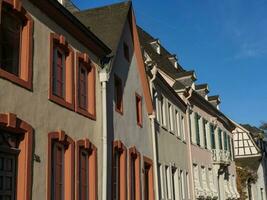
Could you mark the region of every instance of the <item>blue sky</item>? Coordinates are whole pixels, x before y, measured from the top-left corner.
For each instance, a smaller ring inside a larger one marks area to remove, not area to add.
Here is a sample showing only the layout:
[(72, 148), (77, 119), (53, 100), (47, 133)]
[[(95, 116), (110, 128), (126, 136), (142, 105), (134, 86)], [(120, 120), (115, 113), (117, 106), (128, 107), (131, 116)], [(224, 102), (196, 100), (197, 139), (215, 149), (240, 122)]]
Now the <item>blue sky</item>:
[[(209, 0), (166, 0), (162, 1), (140, 0), (133, 0), (136, 15), (138, 24), (155, 37), (160, 39), (161, 43), (172, 53), (174, 53), (178, 56), (179, 62), (185, 69), (195, 69), (198, 79), (197, 83), (209, 83), (210, 95), (214, 95), (219, 94), (222, 102), (220, 106), (222, 111), (228, 116), (239, 123), (250, 123), (253, 125), (259, 125), (261, 121), (267, 121), (267, 11), (267, 0), (261, 0), (254, 1), (248, 0), (223, 0), (219, 1)], [(119, 2), (115, 0), (72, 0), (81, 9), (96, 7)]]

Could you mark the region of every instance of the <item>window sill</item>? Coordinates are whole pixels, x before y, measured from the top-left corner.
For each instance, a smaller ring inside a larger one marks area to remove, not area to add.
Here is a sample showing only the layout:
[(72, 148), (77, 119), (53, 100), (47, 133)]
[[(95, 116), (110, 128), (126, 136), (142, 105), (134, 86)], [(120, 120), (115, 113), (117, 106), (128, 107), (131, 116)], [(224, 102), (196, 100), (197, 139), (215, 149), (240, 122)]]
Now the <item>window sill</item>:
[(0, 69), (0, 77), (7, 80), (12, 82), (13, 83), (26, 89), (32, 91), (32, 81), (30, 81), (32, 80), (26, 81), (17, 76), (6, 71), (2, 69)]
[(50, 90), (49, 95), (49, 100), (57, 104), (70, 110), (74, 111), (74, 103), (71, 103), (67, 102), (63, 99), (52, 94)]
[(76, 112), (80, 114), (93, 120), (96, 120), (96, 114), (93, 114), (84, 109), (83, 109), (78, 106), (77, 106), (75, 110)]

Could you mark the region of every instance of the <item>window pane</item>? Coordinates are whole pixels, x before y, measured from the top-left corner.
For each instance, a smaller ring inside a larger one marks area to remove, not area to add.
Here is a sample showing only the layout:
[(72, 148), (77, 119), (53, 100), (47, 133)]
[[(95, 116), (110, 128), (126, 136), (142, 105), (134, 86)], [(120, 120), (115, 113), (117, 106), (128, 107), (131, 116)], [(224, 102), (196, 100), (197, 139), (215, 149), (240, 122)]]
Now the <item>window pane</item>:
[(4, 5), (2, 9), (1, 22), (1, 24), (0, 29), (1, 27), (0, 36), (0, 67), (5, 70), (17, 76), (19, 75), (19, 67), (20, 45), (22, 26), (22, 22), (20, 18), (12, 11), (12, 9)]
[(79, 70), (79, 91), (78, 89), (79, 93), (79, 106), (84, 109), (87, 109), (87, 99), (88, 95), (87, 80), (88, 72), (86, 68), (83, 64), (84, 63), (80, 63)]

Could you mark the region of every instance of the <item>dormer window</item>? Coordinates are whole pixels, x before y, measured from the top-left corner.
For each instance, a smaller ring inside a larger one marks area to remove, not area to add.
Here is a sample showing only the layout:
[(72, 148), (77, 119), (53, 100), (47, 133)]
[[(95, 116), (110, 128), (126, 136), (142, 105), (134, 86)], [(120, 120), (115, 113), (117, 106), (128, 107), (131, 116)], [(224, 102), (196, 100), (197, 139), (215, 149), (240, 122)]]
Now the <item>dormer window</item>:
[(176, 69), (178, 67), (178, 63), (177, 60), (176, 55), (172, 55), (174, 56), (169, 57), (169, 61), (170, 61)]
[(154, 50), (159, 54), (160, 54), (160, 44), (159, 40), (158, 40), (151, 42), (151, 45)]

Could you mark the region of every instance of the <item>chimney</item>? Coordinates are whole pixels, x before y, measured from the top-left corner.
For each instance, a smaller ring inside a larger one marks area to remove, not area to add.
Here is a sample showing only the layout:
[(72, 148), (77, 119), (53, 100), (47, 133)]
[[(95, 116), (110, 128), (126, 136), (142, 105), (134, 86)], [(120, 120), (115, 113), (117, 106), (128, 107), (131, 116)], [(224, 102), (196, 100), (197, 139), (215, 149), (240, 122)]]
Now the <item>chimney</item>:
[(219, 105), (221, 101), (220, 100), (219, 95), (213, 95), (215, 96), (210, 96), (208, 97), (208, 101), (215, 107), (219, 110)]
[(207, 100), (208, 100), (208, 96), (207, 95), (209, 92), (208, 84), (198, 84), (200, 85), (196, 85), (195, 88), (196, 92)]
[(185, 72), (181, 72), (177, 73), (176, 78), (177, 82), (178, 81), (186, 87), (193, 87), (191, 88), (195, 89), (195, 84), (193, 83), (197, 80), (196, 75), (194, 71), (183, 71)]

